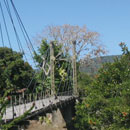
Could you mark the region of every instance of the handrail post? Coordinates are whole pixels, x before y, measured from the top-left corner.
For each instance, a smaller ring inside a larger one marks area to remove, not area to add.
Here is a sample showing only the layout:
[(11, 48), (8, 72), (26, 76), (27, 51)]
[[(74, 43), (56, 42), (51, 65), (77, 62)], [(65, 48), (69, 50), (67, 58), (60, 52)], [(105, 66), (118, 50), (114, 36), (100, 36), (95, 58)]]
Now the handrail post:
[(73, 46), (73, 56), (72, 61), (73, 75), (73, 92), (74, 96), (78, 96), (78, 92), (77, 87), (78, 86), (77, 83), (77, 72), (76, 59), (77, 55), (76, 57), (76, 41), (74, 41), (72, 42)]
[(13, 99), (13, 95), (12, 98), (12, 108), (13, 118), (14, 120), (14, 106)]

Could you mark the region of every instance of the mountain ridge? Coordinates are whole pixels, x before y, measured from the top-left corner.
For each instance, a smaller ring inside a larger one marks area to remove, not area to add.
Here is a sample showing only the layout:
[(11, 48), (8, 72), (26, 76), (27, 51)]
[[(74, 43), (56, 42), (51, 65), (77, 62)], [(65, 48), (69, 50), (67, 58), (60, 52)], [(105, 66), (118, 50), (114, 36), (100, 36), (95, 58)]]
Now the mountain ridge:
[(79, 68), (80, 72), (87, 73), (91, 75), (92, 73), (92, 75), (97, 73), (99, 68), (105, 63), (110, 63), (114, 62), (115, 57), (116, 58), (120, 58), (122, 56), (120, 55), (110, 55), (106, 56), (102, 56), (97, 58), (93, 58), (87, 62), (89, 62), (90, 63), (84, 62), (86, 63), (81, 64)]

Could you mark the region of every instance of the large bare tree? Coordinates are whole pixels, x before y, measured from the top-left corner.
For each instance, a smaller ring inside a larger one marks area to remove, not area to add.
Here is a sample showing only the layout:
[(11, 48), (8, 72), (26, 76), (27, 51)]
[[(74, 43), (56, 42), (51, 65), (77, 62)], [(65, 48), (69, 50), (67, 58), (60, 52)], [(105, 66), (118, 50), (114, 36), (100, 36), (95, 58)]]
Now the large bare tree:
[(86, 59), (90, 58), (94, 56), (98, 56), (102, 53), (103, 55), (105, 52), (105, 51), (103, 47), (99, 42), (99, 33), (97, 32), (91, 31), (85, 26), (79, 27), (81, 26), (77, 26), (66, 24), (62, 25), (53, 26), (55, 25), (53, 25), (45, 27), (43, 31), (40, 35), (37, 36), (37, 40), (47, 39), (49, 41), (57, 41), (57, 44), (62, 44), (63, 46), (63, 51), (67, 52), (71, 54), (72, 46), (72, 42), (75, 41), (76, 41), (76, 46), (77, 56), (78, 60), (84, 61), (84, 59)]

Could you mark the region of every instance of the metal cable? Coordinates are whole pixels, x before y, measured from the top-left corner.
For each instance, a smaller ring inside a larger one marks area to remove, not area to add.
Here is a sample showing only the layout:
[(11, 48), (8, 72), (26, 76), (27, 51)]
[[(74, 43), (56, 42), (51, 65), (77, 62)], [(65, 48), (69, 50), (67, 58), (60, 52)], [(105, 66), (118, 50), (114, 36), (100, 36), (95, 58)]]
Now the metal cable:
[(12, 48), (12, 45), (11, 44), (9, 35), (6, 22), (4, 15), (4, 14), (1, 2), (0, 3), (0, 8), (2, 15), (3, 19), (6, 32), (9, 44), (10, 48)]
[(0, 24), (0, 30), (1, 40), (3, 47), (5, 46), (4, 43), (3, 33), (1, 23)]
[(35, 50), (29, 37), (24, 25), (23, 24), (22, 20), (21, 19), (15, 6), (13, 2), (13, 0), (10, 0), (13, 8), (17, 15), (17, 19), (18, 18), (21, 25), (25, 33), (30, 44), (32, 48), (34, 53), (35, 53)]
[(4, 3), (7, 10), (12, 24), (15, 34), (17, 41), (19, 49), (22, 54), (24, 54), (25, 58), (26, 62), (27, 60), (27, 58), (23, 49), (20, 39), (15, 26), (12, 16), (10, 9), (9, 4), (7, 0), (6, 1), (4, 0)]

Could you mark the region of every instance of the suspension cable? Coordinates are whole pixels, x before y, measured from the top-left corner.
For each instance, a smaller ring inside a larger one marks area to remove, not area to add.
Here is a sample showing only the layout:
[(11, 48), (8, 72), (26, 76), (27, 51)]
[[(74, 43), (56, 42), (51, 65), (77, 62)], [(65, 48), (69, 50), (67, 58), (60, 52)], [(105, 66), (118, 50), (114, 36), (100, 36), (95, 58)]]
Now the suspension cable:
[(24, 53), (25, 59), (27, 62), (27, 58), (23, 49), (20, 39), (15, 26), (12, 16), (10, 9), (9, 4), (7, 0), (6, 1), (4, 0), (4, 3), (7, 10), (12, 24), (15, 34), (17, 41), (19, 49), (22, 54)]
[(9, 33), (7, 27), (7, 26), (4, 15), (2, 5), (0, 1), (0, 7), (3, 19), (6, 32), (9, 44), (10, 48), (12, 48), (12, 46), (10, 40)]
[(1, 39), (3, 47), (5, 46), (4, 43), (3, 33), (1, 23), (0, 24), (0, 31)]
[[(33, 58), (33, 53), (35, 54), (37, 54), (33, 46), (28, 34), (23, 23), (17, 10), (13, 2), (13, 0), (9, 0), (11, 1), (11, 4), (12, 6), (17, 19), (22, 32), (25, 40), (28, 48), (31, 55), (31, 57), (35, 66), (36, 66), (36, 62), (35, 61)], [(32, 53), (31, 49), (32, 47), (33, 52)], [(29, 44), (30, 42), (30, 46)], [(31, 44), (31, 48), (30, 47)]]
[(10, 0), (13, 8), (15, 12), (16, 13), (21, 25), (22, 25), (24, 31), (26, 35), (29, 42), (30, 43), (33, 50), (34, 53), (35, 51), (35, 50), (29, 37), (24, 25), (23, 24), (22, 20), (21, 19), (15, 6), (13, 2), (13, 0)]

